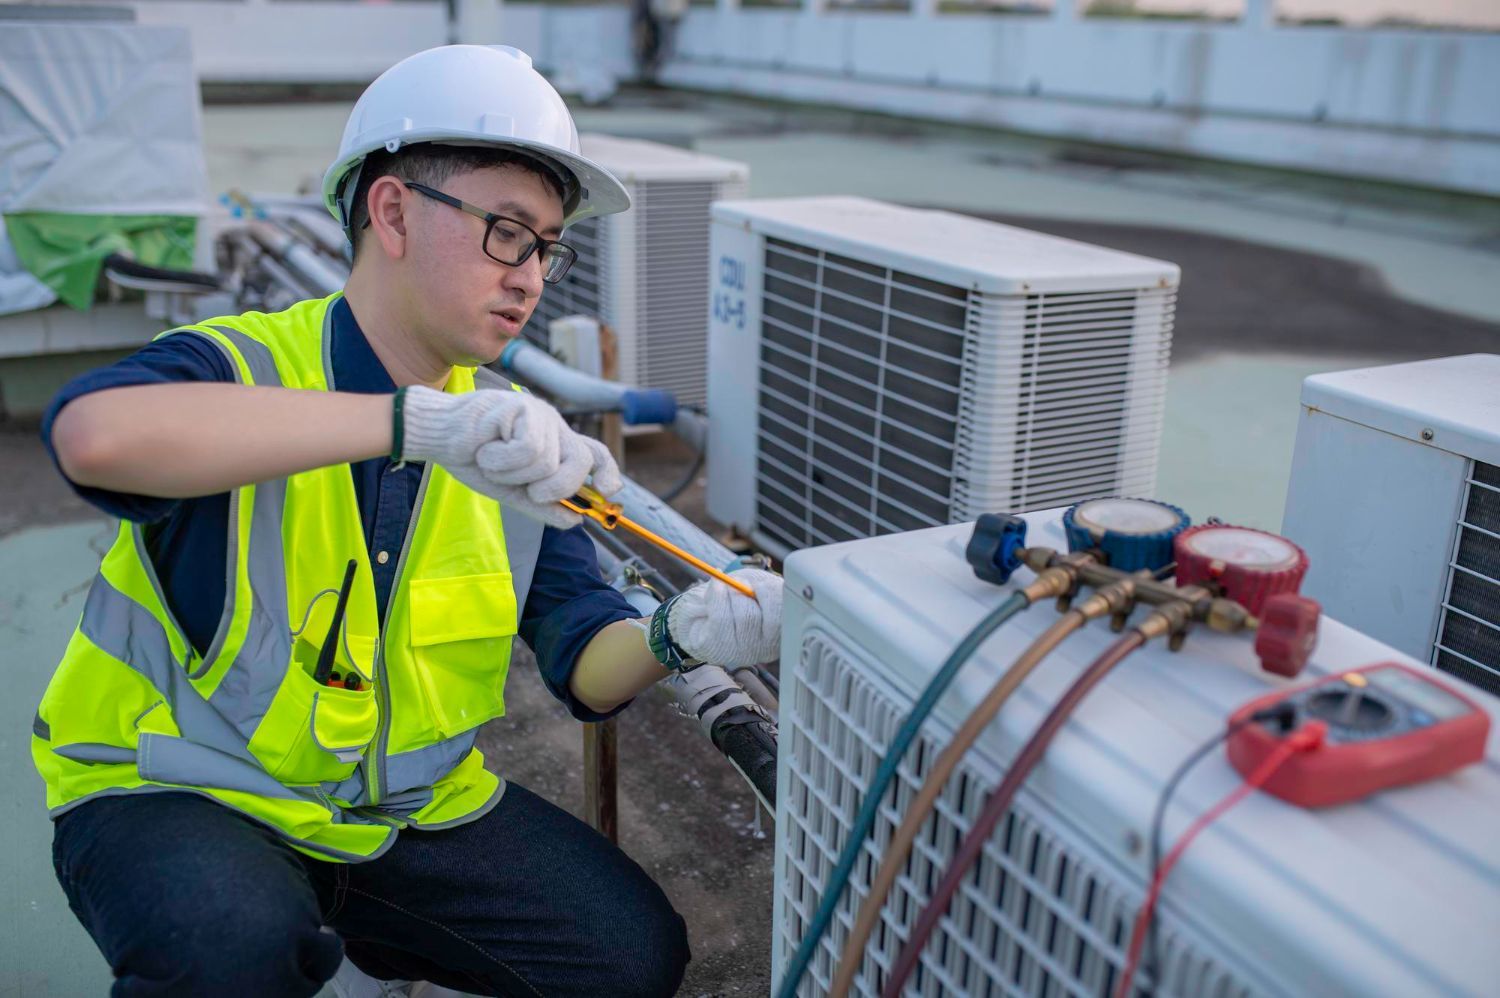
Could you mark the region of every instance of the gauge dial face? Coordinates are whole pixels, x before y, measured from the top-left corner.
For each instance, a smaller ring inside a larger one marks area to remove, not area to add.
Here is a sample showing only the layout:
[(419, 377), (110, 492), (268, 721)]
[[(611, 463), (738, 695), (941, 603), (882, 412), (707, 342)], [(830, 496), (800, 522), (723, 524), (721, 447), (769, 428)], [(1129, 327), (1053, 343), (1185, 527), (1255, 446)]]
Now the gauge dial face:
[(1279, 537), (1258, 531), (1234, 527), (1221, 527), (1201, 531), (1183, 539), (1191, 551), (1205, 558), (1257, 571), (1272, 571), (1293, 567), (1298, 561), (1298, 550), (1289, 542)]
[(1157, 534), (1172, 530), (1182, 524), (1182, 518), (1174, 511), (1160, 504), (1142, 500), (1110, 498), (1084, 502), (1075, 509), (1073, 515), (1074, 522), (1086, 529), (1107, 531), (1119, 534), (1134, 535)]

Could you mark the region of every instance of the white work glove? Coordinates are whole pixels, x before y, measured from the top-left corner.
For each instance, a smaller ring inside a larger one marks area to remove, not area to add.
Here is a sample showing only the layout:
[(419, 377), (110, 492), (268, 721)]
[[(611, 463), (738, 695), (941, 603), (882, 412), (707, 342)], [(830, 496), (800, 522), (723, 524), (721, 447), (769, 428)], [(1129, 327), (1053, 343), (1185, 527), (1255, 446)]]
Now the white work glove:
[(605, 445), (573, 431), (554, 407), (527, 392), (487, 389), (452, 395), (421, 386), (409, 386), (402, 395), (400, 461), (435, 461), (465, 485), (514, 509), (561, 530), (577, 525), (581, 518), (558, 503), (574, 495), (591, 478), (594, 489), (608, 496), (624, 487), (617, 466)]
[(780, 576), (759, 569), (742, 569), (731, 573), (734, 578), (747, 584), (755, 591), (755, 599), (750, 598), (720, 581), (713, 580), (697, 583), (672, 600), (665, 615), (669, 639), (689, 658), (730, 668), (755, 665), (776, 660), (779, 656), (784, 582)]

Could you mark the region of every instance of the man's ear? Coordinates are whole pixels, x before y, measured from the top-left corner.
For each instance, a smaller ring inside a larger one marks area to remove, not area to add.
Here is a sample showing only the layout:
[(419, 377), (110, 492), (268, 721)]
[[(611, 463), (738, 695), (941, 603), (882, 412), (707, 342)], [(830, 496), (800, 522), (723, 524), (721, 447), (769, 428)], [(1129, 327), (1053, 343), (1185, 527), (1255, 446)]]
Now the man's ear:
[(406, 209), (411, 203), (409, 192), (395, 176), (385, 175), (372, 182), (368, 192), (367, 208), (370, 225), (364, 237), (366, 242), (373, 236), (387, 256), (392, 259), (403, 258), (407, 246)]

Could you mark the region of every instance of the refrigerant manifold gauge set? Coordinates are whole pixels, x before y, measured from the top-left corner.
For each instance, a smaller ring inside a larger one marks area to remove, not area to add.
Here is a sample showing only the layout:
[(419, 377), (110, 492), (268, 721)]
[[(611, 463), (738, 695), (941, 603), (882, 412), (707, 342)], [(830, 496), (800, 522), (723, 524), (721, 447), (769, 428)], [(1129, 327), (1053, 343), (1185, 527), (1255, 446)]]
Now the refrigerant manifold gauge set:
[[(987, 637), (1012, 617), (1043, 599), (1055, 599), (1060, 616), (1026, 648), (971, 711), (929, 769), (888, 844), (845, 941), (828, 993), (835, 998), (848, 995), (887, 897), (951, 776), (1008, 699), (1066, 638), (1096, 618), (1107, 617), (1119, 637), (1072, 682), (1021, 749), (958, 845), (881, 986), (882, 998), (899, 998), (929, 939), (1025, 781), (1080, 703), (1119, 664), (1151, 640), (1162, 639), (1176, 652), (1193, 625), (1225, 633), (1253, 632), (1255, 652), (1265, 672), (1294, 677), (1307, 665), (1317, 639), (1320, 605), (1299, 593), (1309, 559), (1295, 542), (1265, 531), (1213, 521), (1194, 526), (1185, 511), (1165, 502), (1131, 498), (1099, 498), (1076, 504), (1061, 516), (1068, 551), (1026, 546), (1026, 521), (1014, 515), (986, 514), (976, 522), (965, 556), (978, 578), (1013, 591), (955, 646), (901, 722), (872, 778), (820, 902), (782, 978), (778, 996), (792, 998), (833, 915), (904, 755), (945, 690)], [(1128, 997), (1137, 962), (1147, 952), (1157, 895), (1180, 853), (1200, 830), (1256, 788), (1303, 807), (1314, 807), (1349, 801), (1396, 785), (1434, 778), (1482, 758), (1489, 715), (1433, 678), (1389, 662), (1318, 680), (1300, 689), (1276, 691), (1237, 710), (1217, 737), (1194, 753), (1164, 789), (1151, 835), (1153, 880), (1133, 930), (1115, 996)], [(1181, 774), (1223, 742), (1243, 782), (1162, 855), (1160, 817)], [(1023, 566), (1035, 574), (1025, 585), (1010, 587), (1012, 575)], [(1133, 612), (1143, 604), (1151, 609), (1132, 624)], [(1151, 946), (1151, 980), (1160, 965)]]

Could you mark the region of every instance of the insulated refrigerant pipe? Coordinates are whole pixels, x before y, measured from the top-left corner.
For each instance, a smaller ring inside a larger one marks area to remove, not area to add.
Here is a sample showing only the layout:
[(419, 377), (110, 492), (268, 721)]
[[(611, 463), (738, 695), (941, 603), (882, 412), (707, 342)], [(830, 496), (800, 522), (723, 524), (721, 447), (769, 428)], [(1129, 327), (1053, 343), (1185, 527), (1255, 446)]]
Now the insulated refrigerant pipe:
[[(613, 502), (620, 504), (622, 514), (659, 536), (723, 571), (730, 571), (741, 565), (739, 556), (688, 520), (667, 502), (627, 477), (622, 490), (608, 497)], [(693, 569), (699, 575), (705, 574)]]
[(655, 389), (643, 389), (586, 374), (554, 358), (546, 351), (519, 337), (507, 345), (496, 363), (502, 371), (540, 389), (569, 407), (596, 412), (619, 412), (626, 425), (674, 424), (679, 416), (676, 401), (671, 392)]
[[(777, 729), (765, 708), (760, 705), (722, 668), (713, 664), (707, 664), (683, 673), (676, 673), (662, 681), (683, 711), (697, 720), (701, 729), (747, 781), (761, 803), (770, 813), (775, 814), (776, 789)], [(649, 616), (660, 604), (650, 589), (629, 581), (624, 570), (625, 564), (616, 554), (596, 540), (596, 548), (603, 573), (643, 616)]]
[(348, 270), (333, 262), (298, 239), (269, 222), (252, 222), (246, 227), (254, 241), (321, 295), (329, 295), (342, 289), (348, 277)]

